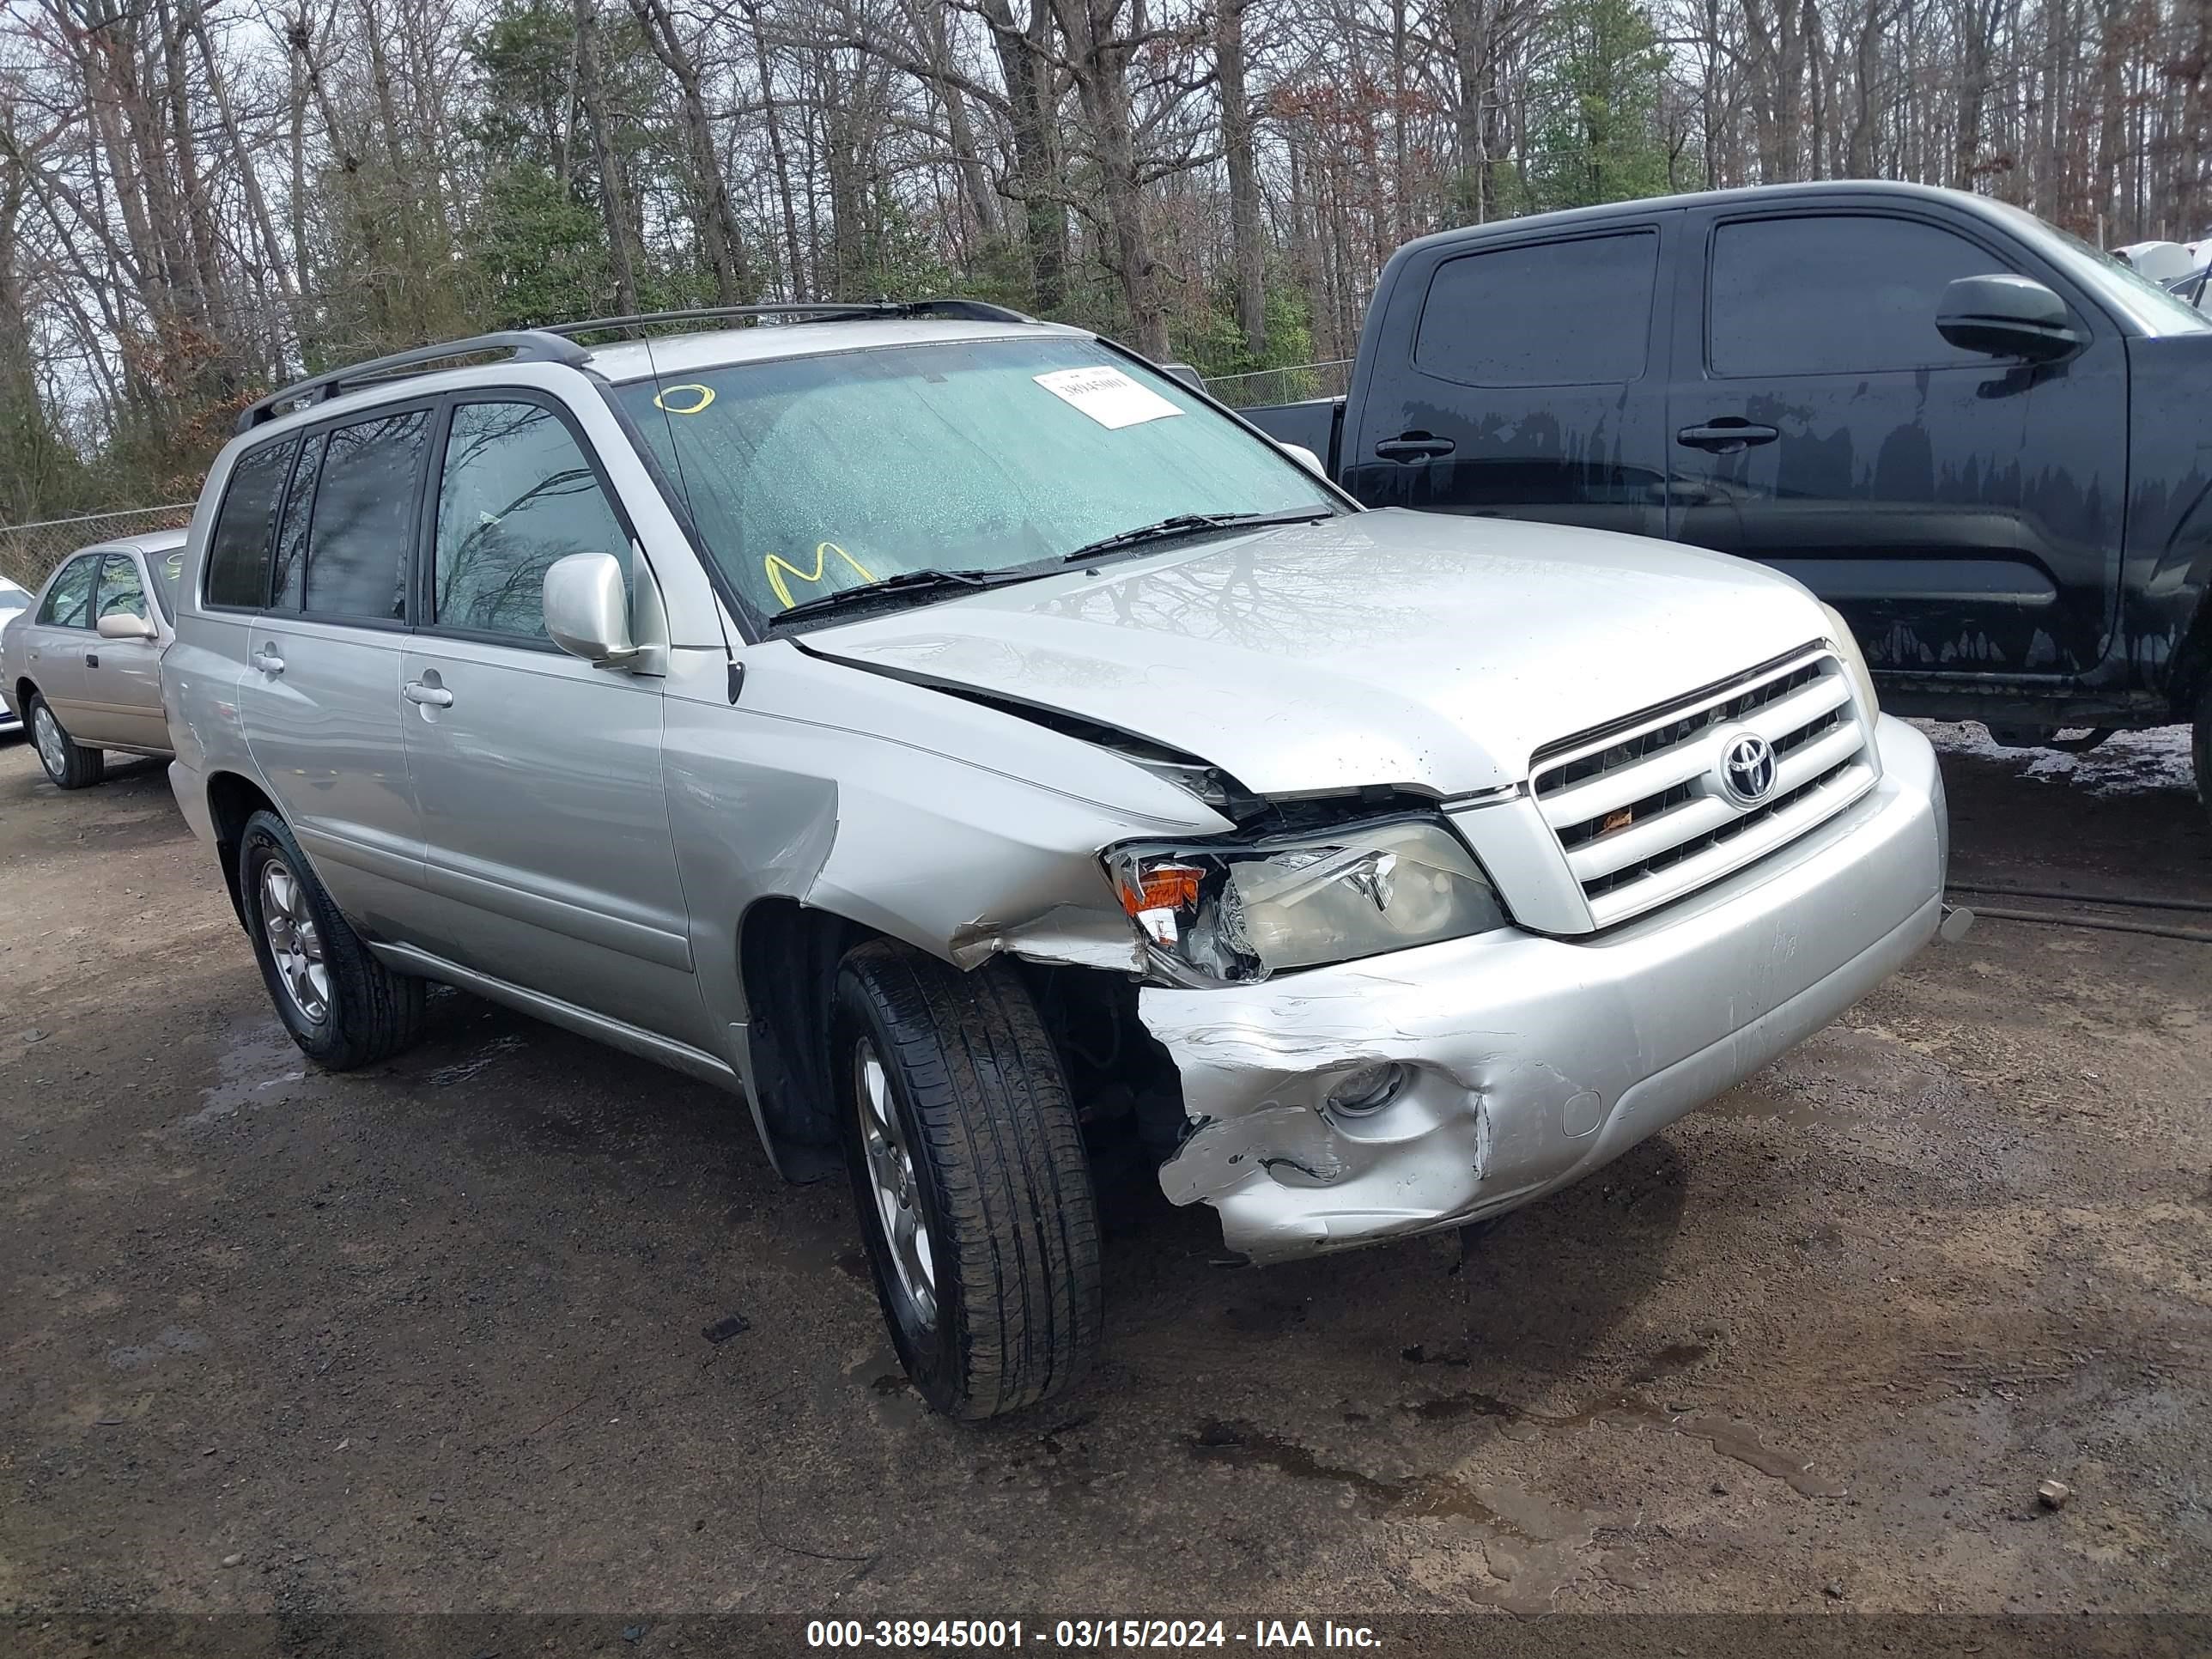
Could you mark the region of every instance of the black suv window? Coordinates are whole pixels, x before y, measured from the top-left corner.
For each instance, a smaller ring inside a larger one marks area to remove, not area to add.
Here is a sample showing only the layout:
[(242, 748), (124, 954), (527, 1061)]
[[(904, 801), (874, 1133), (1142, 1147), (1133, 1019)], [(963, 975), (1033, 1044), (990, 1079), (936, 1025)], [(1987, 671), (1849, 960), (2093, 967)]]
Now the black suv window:
[(535, 403), (511, 401), (460, 404), (453, 414), (439, 491), (433, 600), (435, 623), (459, 630), (544, 639), (541, 593), (545, 571), (555, 561), (577, 552), (613, 553), (628, 567), (628, 538), (586, 456), (562, 421)]
[(428, 412), (415, 410), (334, 428), (328, 432), (307, 533), (303, 609), (307, 613), (342, 618), (395, 620), (404, 617), (404, 574), (416, 515), (419, 480), (427, 447)]
[(99, 556), (81, 556), (73, 560), (53, 580), (36, 619), (42, 624), (79, 629), (90, 627), (89, 599), (100, 561)]
[(272, 521), (289, 471), (296, 441), (286, 440), (246, 453), (236, 463), (209, 538), (204, 586), (206, 600), (210, 605), (259, 610), (268, 603), (270, 543)]
[(1591, 385), (1629, 382), (1644, 374), (1656, 284), (1658, 241), (1656, 231), (1642, 230), (1498, 248), (1455, 258), (1437, 267), (1425, 298), (1413, 350), (1415, 364), (1424, 374), (1464, 384), (1501, 386)]
[(148, 618), (147, 600), (143, 580), (136, 560), (126, 555), (111, 554), (106, 557), (99, 586), (94, 620), (112, 614), (125, 614), (143, 620)]
[(1948, 344), (1935, 323), (1942, 290), (1955, 278), (2005, 271), (2007, 263), (1963, 236), (1927, 222), (1874, 215), (1784, 216), (1723, 223), (1712, 244), (1708, 328), (1710, 366), (1720, 376), (1760, 376), (1912, 369), (1989, 361)]

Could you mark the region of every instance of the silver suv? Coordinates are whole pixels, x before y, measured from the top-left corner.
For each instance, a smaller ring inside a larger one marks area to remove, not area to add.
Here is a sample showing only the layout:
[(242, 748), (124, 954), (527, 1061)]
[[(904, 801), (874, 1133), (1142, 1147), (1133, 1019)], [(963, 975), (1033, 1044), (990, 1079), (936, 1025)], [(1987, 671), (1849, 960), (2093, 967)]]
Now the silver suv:
[(1729, 558), (1610, 533), (1358, 509), (1309, 468), (1184, 385), (1094, 335), (962, 301), (902, 307), (781, 308), (676, 335), (664, 317), (482, 337), (310, 380), (248, 410), (199, 501), (164, 683), (179, 804), (214, 849), (280, 1014), (304, 1051), (332, 1068), (381, 1061), (416, 1036), (425, 980), (447, 981), (741, 1093), (775, 1166), (795, 1179), (847, 1167), (886, 1319), (914, 1382), (938, 1408), (977, 1418), (1042, 1400), (1079, 1376), (1100, 1338), (1102, 1289), (1093, 1164), (1146, 1158), (1173, 1202), (1211, 1204), (1231, 1250), (1265, 1262), (1457, 1225), (1525, 1203), (1597, 1168), (1812, 1033), (1912, 955), (1938, 928), (1946, 852), (1943, 797), (1929, 744), (1878, 709), (1850, 634), (1796, 583)]

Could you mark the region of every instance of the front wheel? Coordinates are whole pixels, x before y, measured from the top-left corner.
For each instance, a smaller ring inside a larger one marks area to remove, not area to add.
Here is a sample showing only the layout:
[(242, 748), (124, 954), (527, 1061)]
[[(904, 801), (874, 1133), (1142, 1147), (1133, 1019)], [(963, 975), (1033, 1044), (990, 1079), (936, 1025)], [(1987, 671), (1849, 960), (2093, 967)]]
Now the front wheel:
[(265, 809), (250, 816), (241, 835), (239, 870), (240, 906), (253, 949), (276, 1012), (299, 1048), (325, 1068), (340, 1072), (381, 1061), (412, 1044), (419, 1035), (425, 1002), (422, 981), (392, 973), (373, 956), (331, 900), (283, 819)]
[(880, 939), (854, 950), (838, 970), (832, 1022), (832, 1072), (848, 1167), (879, 1299), (902, 1364), (930, 1405), (954, 1417), (976, 1420), (1025, 1407), (1066, 1390), (1085, 1371), (1097, 1346), (1103, 1316), (1099, 1228), (1079, 1120), (1055, 1051), (1022, 981), (1003, 963), (964, 974), (904, 944)]
[(102, 750), (79, 744), (68, 734), (42, 695), (33, 693), (26, 714), (33, 743), (44, 770), (57, 787), (70, 791), (99, 783), (104, 776), (105, 759)]

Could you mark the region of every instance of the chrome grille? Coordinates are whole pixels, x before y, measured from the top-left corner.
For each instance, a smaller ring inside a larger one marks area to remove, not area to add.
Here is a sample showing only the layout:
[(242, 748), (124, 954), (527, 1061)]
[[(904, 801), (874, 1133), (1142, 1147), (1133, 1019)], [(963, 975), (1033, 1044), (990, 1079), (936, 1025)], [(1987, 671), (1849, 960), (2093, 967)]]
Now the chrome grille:
[[(1589, 905), (1595, 926), (1602, 927), (1644, 912), (1740, 869), (1800, 836), (1854, 800), (1876, 780), (1869, 732), (1858, 714), (1846, 670), (1826, 647), (1814, 645), (1705, 692), (1637, 715), (1540, 752), (1534, 782), (1535, 799)], [(1747, 730), (1767, 740), (1775, 757), (1775, 779), (1768, 795), (1748, 808), (1729, 798), (1719, 783), (1718, 757), (1724, 744)]]

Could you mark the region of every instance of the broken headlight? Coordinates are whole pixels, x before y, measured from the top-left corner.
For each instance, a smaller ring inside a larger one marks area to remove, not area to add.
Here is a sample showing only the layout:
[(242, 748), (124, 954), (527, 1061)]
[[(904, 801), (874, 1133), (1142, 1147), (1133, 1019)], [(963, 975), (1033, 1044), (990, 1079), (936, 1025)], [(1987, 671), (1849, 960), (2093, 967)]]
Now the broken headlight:
[(1343, 962), (1478, 933), (1505, 925), (1507, 918), (1492, 885), (1463, 844), (1443, 824), (1423, 819), (1401, 819), (1243, 846), (1134, 844), (1112, 849), (1104, 860), (1118, 895), (1166, 976), (1184, 982), (1249, 982), (1283, 970)]

